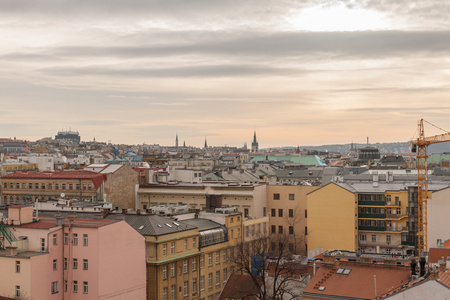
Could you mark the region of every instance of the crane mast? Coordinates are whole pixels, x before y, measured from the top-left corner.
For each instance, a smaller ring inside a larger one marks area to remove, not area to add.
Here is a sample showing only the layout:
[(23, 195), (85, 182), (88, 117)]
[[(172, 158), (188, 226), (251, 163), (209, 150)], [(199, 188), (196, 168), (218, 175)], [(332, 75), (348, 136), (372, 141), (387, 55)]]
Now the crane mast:
[[(418, 246), (419, 256), (428, 250), (427, 243), (427, 204), (428, 196), (427, 175), (428, 171), (427, 160), (428, 157), (427, 152), (427, 146), (432, 144), (446, 142), (450, 141), (450, 132), (446, 132), (446, 133), (429, 137), (425, 137), (423, 119), (419, 120), (419, 136), (412, 146), (412, 151), (417, 150), (417, 159), (418, 181)], [(430, 123), (430, 125), (436, 126)]]

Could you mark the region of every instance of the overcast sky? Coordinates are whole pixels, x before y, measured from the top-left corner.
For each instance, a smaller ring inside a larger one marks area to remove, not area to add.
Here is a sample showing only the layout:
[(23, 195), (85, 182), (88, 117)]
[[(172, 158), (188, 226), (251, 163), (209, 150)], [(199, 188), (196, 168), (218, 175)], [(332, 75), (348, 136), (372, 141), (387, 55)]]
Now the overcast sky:
[[(387, 142), (406, 141), (413, 137), (418, 119), (422, 118), (450, 131), (450, 2), (441, 0), (345, 1), (230, 0), (226, 1), (75, 0), (0, 0), (0, 137), (14, 137), (32, 140), (55, 135), (59, 129), (79, 130), (82, 140), (112, 141), (116, 143), (173, 145), (177, 132), (181, 143), (202, 147), (206, 135), (209, 145), (243, 146), (244, 142), (250, 143), (255, 129), (260, 147), (310, 145), (357, 142), (364, 143), (368, 135), (371, 142)], [(426, 134), (440, 133), (427, 126)]]

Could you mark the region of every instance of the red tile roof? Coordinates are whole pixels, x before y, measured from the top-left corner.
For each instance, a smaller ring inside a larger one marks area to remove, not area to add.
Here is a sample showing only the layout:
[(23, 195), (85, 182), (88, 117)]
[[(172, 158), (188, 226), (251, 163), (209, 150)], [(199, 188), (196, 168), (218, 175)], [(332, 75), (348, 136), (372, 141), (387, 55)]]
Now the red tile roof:
[(251, 276), (247, 274), (231, 274), (228, 279), (218, 299), (218, 300), (233, 299), (238, 299), (242, 298), (246, 299), (251, 296), (258, 294), (258, 288), (255, 284)]
[(450, 287), (450, 271), (448, 270), (444, 271), (440, 271), (439, 274), (439, 281), (443, 284), (449, 287)]
[[(397, 266), (377, 264), (372, 264), (353, 262), (348, 262), (337, 261), (333, 265), (323, 266), (319, 269), (306, 288), (304, 294), (314, 294), (323, 297), (329, 296), (334, 297), (344, 297), (362, 299), (373, 299), (375, 296), (375, 291), (374, 276), (376, 276), (377, 295), (381, 295), (390, 291), (407, 283), (410, 276), (410, 267), (402, 266)], [(352, 269), (348, 275), (340, 274), (335, 274), (339, 268)], [(324, 290), (320, 291), (319, 287), (324, 287)]]
[(446, 248), (430, 248), (429, 251), (428, 258), (428, 262), (432, 263), (436, 263), (443, 258), (446, 262), (448, 256), (449, 258), (450, 256), (450, 249)]
[(34, 173), (22, 172), (18, 172), (2, 176), (2, 179), (91, 179), (96, 189), (100, 187), (107, 178), (106, 174), (101, 174), (89, 171), (85, 171), (79, 170), (81, 171), (65, 171), (43, 172)]
[[(75, 218), (73, 224), (70, 226), (76, 227), (97, 228), (106, 225), (118, 222), (120, 220), (98, 219), (81, 219)], [(38, 229), (48, 229), (56, 226), (56, 218), (52, 217), (39, 217), (39, 221), (20, 225), (15, 225), (11, 227), (27, 228)], [(65, 225), (69, 225), (69, 220), (67, 217), (65, 220)]]

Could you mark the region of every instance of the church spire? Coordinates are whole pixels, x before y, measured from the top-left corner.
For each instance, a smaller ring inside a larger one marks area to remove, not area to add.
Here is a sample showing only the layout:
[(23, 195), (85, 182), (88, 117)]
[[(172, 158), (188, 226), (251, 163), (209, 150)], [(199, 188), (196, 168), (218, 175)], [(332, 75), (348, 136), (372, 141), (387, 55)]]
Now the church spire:
[(206, 136), (205, 135), (205, 139), (204, 148), (207, 149), (208, 148)]
[(178, 140), (178, 133), (176, 133), (175, 147), (178, 148), (179, 145)]
[(254, 131), (254, 135), (252, 145), (252, 152), (257, 152), (259, 148), (259, 147), (256, 137), (256, 131)]

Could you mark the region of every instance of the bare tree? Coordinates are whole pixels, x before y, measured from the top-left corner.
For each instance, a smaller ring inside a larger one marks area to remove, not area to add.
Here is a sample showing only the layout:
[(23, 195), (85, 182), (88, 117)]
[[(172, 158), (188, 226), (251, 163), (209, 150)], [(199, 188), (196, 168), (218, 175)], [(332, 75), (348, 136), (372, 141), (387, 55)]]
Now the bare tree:
[(306, 256), (306, 238), (305, 234), (300, 226), (299, 226), (302, 220), (302, 216), (298, 204), (293, 210), (293, 214), (291, 215), (289, 214), (284, 217), (285, 221), (288, 225), (288, 229), (289, 231), (286, 237), (289, 247), (290, 252), (294, 254)]
[(261, 236), (254, 239), (250, 242), (239, 244), (232, 253), (230, 259), (242, 273), (250, 275), (257, 292), (251, 296), (256, 296), (259, 300), (274, 299), (281, 299), (286, 300), (297, 299), (301, 299), (301, 295), (306, 284), (309, 279), (298, 255), (293, 255), (289, 248), (290, 236), (282, 235)]

